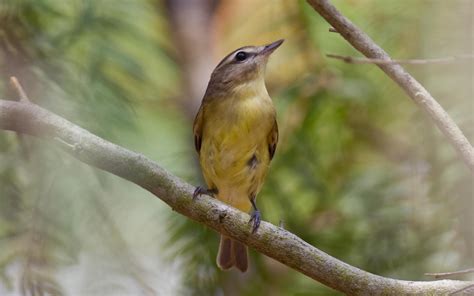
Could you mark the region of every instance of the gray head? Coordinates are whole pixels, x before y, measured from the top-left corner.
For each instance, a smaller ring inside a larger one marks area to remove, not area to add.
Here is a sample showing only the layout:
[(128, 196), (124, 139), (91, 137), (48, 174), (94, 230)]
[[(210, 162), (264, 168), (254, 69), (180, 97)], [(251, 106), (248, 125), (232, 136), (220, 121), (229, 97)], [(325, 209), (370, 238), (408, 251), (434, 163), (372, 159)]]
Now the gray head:
[(261, 46), (246, 46), (235, 50), (229, 54), (217, 65), (212, 74), (211, 77), (206, 94), (211, 95), (209, 92), (216, 92), (229, 90), (234, 87), (242, 85), (257, 79), (263, 79), (266, 65), (270, 54), (283, 43), (284, 39), (281, 39), (269, 44)]

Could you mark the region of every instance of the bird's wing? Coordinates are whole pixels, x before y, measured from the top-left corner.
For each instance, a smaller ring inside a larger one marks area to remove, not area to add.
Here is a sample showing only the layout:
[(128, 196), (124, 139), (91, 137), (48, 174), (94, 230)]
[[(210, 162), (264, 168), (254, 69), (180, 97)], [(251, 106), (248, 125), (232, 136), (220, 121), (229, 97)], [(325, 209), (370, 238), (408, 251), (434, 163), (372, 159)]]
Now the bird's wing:
[(201, 148), (202, 138), (203, 117), (204, 110), (202, 104), (195, 118), (193, 126), (194, 142), (195, 148), (199, 155), (199, 153)]
[(276, 119), (275, 118), (273, 126), (269, 134), (267, 139), (268, 141), (268, 151), (269, 149), (270, 160), (272, 160), (277, 146), (278, 140), (278, 127)]

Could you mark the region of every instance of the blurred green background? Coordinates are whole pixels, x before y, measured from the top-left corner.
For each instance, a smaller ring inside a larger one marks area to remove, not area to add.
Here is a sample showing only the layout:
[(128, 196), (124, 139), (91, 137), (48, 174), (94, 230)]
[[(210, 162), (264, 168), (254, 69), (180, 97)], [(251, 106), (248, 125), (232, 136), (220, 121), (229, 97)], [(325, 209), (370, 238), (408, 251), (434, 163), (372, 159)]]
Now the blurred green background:
[[(404, 93), (374, 65), (351, 65), (324, 57), (328, 53), (359, 56), (338, 34), (328, 32), (329, 25), (303, 1), (225, 0), (133, 0), (0, 0), (0, 97), (15, 100), (16, 96), (7, 82), (10, 76), (18, 76), (32, 101), (109, 140), (144, 154), (192, 184), (202, 184), (192, 140), (192, 122), (212, 69), (225, 54), (240, 46), (287, 39), (272, 57), (267, 68), (267, 87), (277, 107), (281, 138), (268, 178), (258, 200), (264, 219), (278, 225), (282, 221), (286, 228), (322, 250), (350, 264), (379, 275), (409, 280), (426, 280), (425, 273), (474, 267), (473, 177), (437, 129)], [(83, 164), (63, 152), (57, 144), (4, 131), (0, 133), (0, 295), (128, 295), (340, 295), (335, 292), (265, 256), (251, 251), (252, 263), (249, 273), (221, 272), (215, 266), (218, 234), (171, 211), (165, 204), (137, 186)], [(474, 53), (473, 0), (407, 0), (338, 0), (333, 3), (395, 58), (432, 58)], [(473, 97), (473, 60), (452, 63), (405, 66), (436, 97), (473, 143), (474, 138)]]

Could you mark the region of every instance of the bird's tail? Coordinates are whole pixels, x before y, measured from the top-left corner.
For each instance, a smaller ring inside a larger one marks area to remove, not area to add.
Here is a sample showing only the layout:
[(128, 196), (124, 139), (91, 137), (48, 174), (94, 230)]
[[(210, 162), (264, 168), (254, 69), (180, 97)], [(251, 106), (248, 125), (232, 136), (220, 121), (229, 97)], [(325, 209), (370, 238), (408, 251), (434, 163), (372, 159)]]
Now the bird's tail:
[(237, 241), (225, 236), (221, 235), (220, 240), (219, 251), (217, 257), (217, 266), (223, 270), (229, 269), (234, 266), (242, 272), (246, 271), (248, 267), (248, 253), (247, 246)]

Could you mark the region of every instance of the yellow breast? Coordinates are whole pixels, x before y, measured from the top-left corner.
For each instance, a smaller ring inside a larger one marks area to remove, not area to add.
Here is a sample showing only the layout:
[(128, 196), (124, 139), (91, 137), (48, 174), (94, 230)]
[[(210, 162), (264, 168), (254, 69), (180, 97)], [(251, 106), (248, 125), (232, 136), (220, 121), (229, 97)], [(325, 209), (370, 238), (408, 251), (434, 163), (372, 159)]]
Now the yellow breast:
[[(203, 141), (200, 153), (200, 160), (204, 176), (209, 186), (214, 185), (219, 189), (219, 198), (228, 203), (243, 210), (251, 209), (248, 196), (251, 191), (259, 192), (260, 188), (267, 171), (270, 158), (268, 151), (268, 135), (272, 128), (275, 118), (275, 111), (271, 100), (265, 89), (264, 93), (248, 91), (247, 96), (237, 95), (214, 102), (208, 106), (204, 111)], [(252, 167), (252, 159), (258, 160), (258, 166)]]

